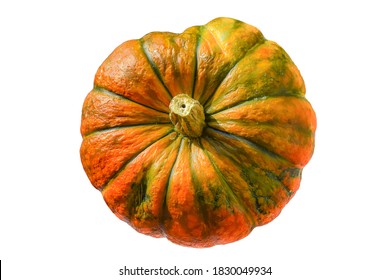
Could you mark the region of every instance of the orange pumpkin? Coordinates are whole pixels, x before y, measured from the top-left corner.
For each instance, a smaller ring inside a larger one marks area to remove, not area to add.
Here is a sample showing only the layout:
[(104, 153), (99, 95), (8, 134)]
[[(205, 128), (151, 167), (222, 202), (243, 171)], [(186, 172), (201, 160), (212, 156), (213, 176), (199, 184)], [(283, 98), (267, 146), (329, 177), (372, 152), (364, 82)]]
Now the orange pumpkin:
[(233, 242), (247, 236), (252, 229), (272, 221), (298, 190), (303, 169), (313, 154), (316, 119), (314, 111), (305, 97), (305, 86), (299, 71), (285, 51), (276, 43), (266, 40), (258, 29), (240, 21), (228, 18), (218, 18), (203, 26), (194, 26), (179, 34), (164, 32), (153, 32), (139, 39), (125, 42), (114, 50), (98, 69), (92, 90), (85, 99), (82, 112), (81, 132), (83, 139), (80, 151), (83, 166), (93, 186), (100, 190), (108, 206), (116, 215), (139, 232), (156, 237), (166, 237), (174, 243), (192, 247), (206, 247)]

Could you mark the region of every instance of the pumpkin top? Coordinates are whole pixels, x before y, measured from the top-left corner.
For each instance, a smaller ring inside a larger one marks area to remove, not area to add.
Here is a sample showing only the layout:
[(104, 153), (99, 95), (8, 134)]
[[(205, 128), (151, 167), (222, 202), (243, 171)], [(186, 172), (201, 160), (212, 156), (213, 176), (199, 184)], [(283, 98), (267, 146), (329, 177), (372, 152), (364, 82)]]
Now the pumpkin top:
[(175, 243), (195, 247), (205, 247), (232, 242), (246, 236), (254, 227), (268, 223), (276, 217), (298, 189), (302, 170), (313, 154), (316, 123), (315, 113), (305, 97), (305, 86), (299, 71), (286, 52), (276, 43), (265, 39), (262, 33), (255, 27), (231, 18), (218, 18), (202, 26), (190, 27), (180, 34), (165, 32), (152, 32), (137, 40), (129, 40), (117, 47), (100, 66), (95, 76), (94, 87), (85, 99), (82, 113), (81, 132), (83, 139), (80, 151), (83, 166), (92, 184), (101, 191), (107, 204), (116, 215), (139, 231), (157, 237), (165, 236)]
[(196, 100), (192, 98), (185, 94), (179, 94), (172, 98), (169, 106), (170, 112), (169, 116), (177, 131), (181, 133), (184, 136), (194, 138), (202, 136), (203, 129), (205, 126), (205, 118), (203, 106)]

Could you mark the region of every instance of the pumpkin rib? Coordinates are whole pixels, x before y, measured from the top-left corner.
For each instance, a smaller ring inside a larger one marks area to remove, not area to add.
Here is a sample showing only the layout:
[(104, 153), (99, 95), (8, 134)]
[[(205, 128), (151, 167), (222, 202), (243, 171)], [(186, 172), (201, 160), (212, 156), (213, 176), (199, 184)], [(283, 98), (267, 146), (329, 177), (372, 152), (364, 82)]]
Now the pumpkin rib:
[(310, 103), (305, 98), (293, 96), (288, 97), (270, 97), (249, 102), (245, 102), (240, 105), (225, 111), (218, 114), (213, 114), (208, 120), (208, 126), (229, 133), (243, 137), (280, 155), (301, 167), (305, 165), (311, 157), (314, 143), (314, 133), (316, 125), (314, 113)]
[(197, 200), (194, 196), (195, 191), (191, 176), (189, 176), (189, 169), (186, 168), (191, 165), (190, 141), (188, 137), (181, 137), (181, 142), (177, 156), (169, 177), (166, 193), (161, 223), (161, 228), (164, 232), (167, 238), (173, 242), (187, 246), (196, 246), (196, 243), (203, 242), (205, 228), (203, 222), (197, 214), (199, 209)]
[[(123, 164), (149, 144), (149, 142), (153, 141), (172, 131), (172, 125), (166, 125), (164, 126), (132, 127), (133, 128), (120, 129), (104, 133), (96, 134), (84, 139), (80, 148), (80, 156), (85, 171), (92, 184), (96, 189), (100, 189), (109, 181), (111, 177)], [(140, 139), (144, 139), (144, 141), (139, 141)]]
[[(237, 166), (239, 170), (240, 170), (245, 174), (241, 167), (243, 163), (239, 161), (231, 156), (231, 152), (226, 149), (223, 143), (214, 139), (210, 136), (206, 136), (203, 140), (207, 141), (207, 143), (216, 149), (217, 144), (218, 148), (227, 151), (224, 153), (218, 153), (218, 155), (223, 154), (224, 156), (224, 160), (228, 161), (233, 166)], [(270, 179), (277, 182), (284, 190), (289, 198), (293, 197), (294, 192), (289, 188), (286, 185), (283, 181), (282, 176), (280, 176), (286, 172), (284, 171), (279, 176), (269, 169), (266, 169), (259, 165), (259, 169)], [(255, 194), (253, 188), (248, 188), (251, 193), (252, 197), (256, 199), (256, 208), (259, 209), (257, 198), (262, 197), (265, 199), (270, 199), (274, 204), (272, 197), (268, 196), (260, 196)], [(249, 178), (240, 176), (249, 186)], [(256, 167), (256, 163), (252, 161), (252, 159), (248, 156), (248, 160), (252, 162), (251, 165)], [(284, 170), (292, 169), (289, 167)], [(247, 206), (250, 207), (250, 205)]]
[(210, 123), (209, 121), (208, 126), (218, 130), (244, 138), (286, 159), (296, 165), (302, 167), (307, 164), (312, 155), (314, 147), (314, 139), (313, 134), (302, 133), (293, 126), (262, 126), (257, 124), (256, 121), (246, 122), (237, 122), (234, 120), (218, 121)]
[(193, 84), (193, 74), (195, 61), (195, 57), (194, 53), (196, 49), (197, 37), (197, 27), (193, 27), (182, 33), (164, 32), (152, 32), (147, 34), (141, 38), (144, 50), (155, 69), (161, 80), (165, 85), (172, 97), (184, 93), (188, 95), (192, 94)]
[[(162, 201), (165, 191), (165, 187), (167, 179), (166, 171), (170, 168), (177, 149), (179, 139), (164, 138), (146, 149), (135, 158), (111, 184), (110, 187), (102, 191), (103, 197), (110, 209), (122, 220), (130, 225), (139, 232), (156, 237), (163, 237), (163, 233), (160, 227), (160, 220)], [(150, 157), (150, 155), (157, 155), (157, 158)]]
[(215, 35), (213, 31), (209, 28), (208, 27), (207, 23), (206, 25), (202, 26), (203, 30), (207, 31), (210, 35), (211, 34), (212, 37), (218, 46), (220, 50), (224, 53), (223, 49), (224, 51), (224, 49), (220, 43), (220, 42), (216, 36)]
[(196, 194), (196, 198), (200, 207), (199, 211), (202, 218), (207, 227), (206, 228), (207, 232), (205, 232), (206, 235), (210, 235), (210, 219), (205, 207), (201, 206), (205, 204), (205, 201), (203, 195), (203, 190), (199, 187), (197, 183), (199, 180), (196, 175), (194, 171), (196, 167), (194, 165), (194, 161), (192, 160), (193, 156), (192, 154), (193, 152), (193, 143), (191, 143), (190, 146), (190, 155), (189, 153), (190, 159), (191, 177), (193, 182), (195, 182), (194, 185), (195, 192)]
[[(291, 123), (287, 122), (283, 122), (277, 119), (275, 120), (259, 121), (259, 120), (240, 118), (230, 118), (226, 116), (219, 117), (216, 115), (228, 110), (234, 112), (235, 109), (253, 104), (258, 101), (269, 100), (282, 97), (295, 98), (300, 99), (303, 101), (308, 102), (306, 98), (301, 96), (291, 95), (273, 95), (271, 96), (266, 96), (262, 98), (253, 98), (246, 101), (241, 102), (231, 107), (226, 108), (207, 116), (206, 120), (208, 124), (215, 122), (219, 123), (223, 121), (228, 121), (234, 123), (241, 124), (245, 125), (256, 121), (256, 126), (277, 126), (285, 128), (292, 128), (310, 138), (313, 134), (313, 128), (308, 126), (307, 124), (303, 124), (297, 121)], [(265, 103), (263, 106), (265, 107), (270, 105)]]
[(149, 52), (145, 47), (145, 43), (144, 38), (140, 38), (139, 40), (141, 47), (141, 49), (146, 58), (148, 62), (151, 66), (156, 77), (160, 82), (165, 89), (169, 95), (171, 99), (173, 96), (163, 79), (156, 65), (151, 57)]
[[(186, 143), (185, 153), (181, 158), (185, 157), (191, 175), (184, 180), (190, 184), (181, 186), (184, 190), (190, 188), (190, 190), (180, 191), (188, 196), (175, 197), (179, 204), (180, 208), (173, 207), (175, 218), (170, 224), (176, 225), (175, 231), (169, 230), (167, 236), (169, 239), (182, 245), (194, 247), (209, 247), (214, 245), (227, 243), (233, 239), (235, 240), (240, 239), (249, 234), (248, 229), (252, 230), (252, 223), (250, 223), (242, 208), (238, 203), (237, 199), (220, 184), (223, 183), (217, 175), (206, 155), (196, 142), (186, 139)], [(197, 166), (196, 159), (202, 158), (198, 163), (201, 167)], [(201, 169), (208, 165), (211, 169)], [(217, 185), (210, 184), (209, 179)]]
[(271, 151), (265, 147), (264, 147), (253, 142), (245, 138), (238, 135), (234, 135), (224, 131), (217, 129), (213, 127), (207, 126), (207, 129), (210, 129), (225, 136), (229, 137), (233, 137), (252, 146), (258, 150), (271, 156), (289, 163), (291, 165), (295, 166), (295, 164), (287, 159), (276, 153)]
[[(265, 153), (271, 157), (275, 157), (281, 164), (286, 165), (286, 169), (280, 174), (284, 174), (288, 170), (298, 170), (299, 175), (300, 177), (303, 169), (299, 167), (287, 159), (277, 154), (272, 152), (265, 148), (237, 135), (230, 134), (211, 127), (207, 128), (224, 137), (229, 137), (241, 142), (253, 148), (261, 153)], [(267, 175), (271, 179), (275, 179), (280, 182), (289, 197), (292, 197), (296, 191), (290, 189), (283, 181), (283, 175), (276, 176), (272, 171), (262, 168), (261, 168)], [(241, 163), (236, 161), (238, 167)], [(212, 134), (206, 137), (211, 137), (213, 140)], [(221, 144), (220, 147), (224, 147)], [(212, 141), (217, 141), (216, 139)], [(202, 138), (205, 139), (207, 138)]]
[(296, 95), (300, 95), (304, 96), (305, 90), (304, 83), (299, 71), (293, 62), (287, 58), (283, 49), (275, 43), (267, 40), (263, 44), (259, 44), (251, 53), (246, 55), (242, 61), (226, 76), (224, 80), (207, 105), (206, 113), (211, 114), (224, 108), (233, 106), (239, 102), (245, 101), (254, 97), (269, 96), (282, 93)]
[(87, 135), (92, 132), (112, 127), (141, 124), (161, 124), (170, 122), (169, 116), (168, 114), (155, 111), (133, 102), (115, 95), (105, 93), (101, 91), (92, 89), (88, 94), (83, 105), (82, 114), (82, 118), (80, 130), (82, 136)]
[(96, 85), (94, 86), (94, 90), (98, 91), (105, 94), (114, 96), (130, 102), (132, 102), (139, 105), (149, 109), (155, 111), (166, 114), (170, 114), (169, 113), (168, 111), (163, 111), (149, 106), (138, 102), (131, 99), (127, 97), (120, 94), (114, 92), (103, 87)]
[[(232, 188), (227, 182), (225, 177), (220, 170), (213, 159), (211, 157), (208, 151), (204, 148), (203, 144), (199, 140), (199, 145), (201, 149), (209, 160), (220, 180), (225, 186), (228, 191), (236, 200), (238, 204), (241, 208), (246, 217), (250, 218), (249, 219), (252, 223), (252, 228), (254, 227), (255, 221), (254, 223), (254, 218), (245, 206), (245, 204), (242, 199)], [(204, 137), (203, 140), (207, 141)]]
[(106, 59), (101, 65), (95, 75), (94, 84), (107, 89), (113, 92), (118, 93), (130, 99), (165, 112), (168, 112), (169, 103), (171, 98), (161, 83), (156, 77), (151, 65), (150, 65), (146, 56), (143, 52), (139, 40), (128, 40), (116, 48)]
[(213, 94), (210, 94), (206, 100), (204, 101), (203, 105), (206, 111), (209, 106), (208, 107), (208, 103), (212, 98), (215, 92), (219, 91), (218, 90), (225, 80), (229, 75), (237, 66), (241, 60), (245, 58), (245, 56), (249, 53), (254, 49), (260, 45), (265, 43), (266, 40), (263, 39), (263, 41), (257, 42), (252, 46), (239, 58), (226, 74), (224, 78), (221, 79), (219, 84), (218, 85), (215, 89)]
[[(222, 108), (211, 113), (208, 113), (208, 117), (221, 112), (227, 110), (240, 106), (246, 103), (263, 99), (271, 98), (286, 97), (294, 97), (307, 100), (304, 96), (297, 95), (283, 88), (281, 89), (280, 89), (278, 93), (270, 95), (264, 95), (266, 94), (254, 96), (250, 98), (243, 100), (238, 101), (235, 103), (233, 103)], [(205, 111), (207, 110), (205, 106)]]
[(154, 141), (153, 141), (146, 146), (146, 147), (142, 149), (128, 160), (124, 162), (116, 172), (112, 175), (110, 180), (104, 185), (100, 188), (101, 191), (105, 190), (110, 184), (126, 167), (128, 165), (140, 154), (151, 146), (156, 143), (162, 139), (171, 135), (176, 132), (173, 131), (173, 129), (168, 132)]
[(184, 137), (180, 136), (180, 143), (178, 149), (178, 153), (177, 151), (176, 157), (169, 172), (169, 174), (165, 189), (164, 202), (163, 200), (162, 207), (162, 212), (160, 224), (163, 229), (164, 226), (164, 221), (167, 216), (168, 216), (167, 199), (168, 190), (169, 190), (172, 179), (173, 175), (174, 177), (174, 172), (179, 156), (182, 151), (183, 147), (183, 141)]
[(110, 131), (114, 131), (119, 129), (123, 129), (137, 127), (147, 126), (164, 125), (169, 125), (172, 123), (167, 122), (165, 123), (149, 123), (141, 124), (127, 125), (123, 125), (111, 127), (105, 127), (97, 129), (83, 135), (84, 139), (85, 138), (101, 133), (105, 133)]
[[(275, 121), (268, 121), (266, 122), (258, 122), (257, 121), (256, 126), (261, 127), (259, 126), (268, 127), (280, 127), (284, 129), (291, 128), (292, 130), (292, 128), (300, 133), (306, 135), (304, 136), (311, 137), (312, 135), (312, 131), (308, 129), (298, 125), (294, 124), (285, 124)], [(251, 123), (248, 121), (244, 119), (239, 119), (237, 120), (229, 120), (230, 123), (234, 123), (235, 124), (244, 126)], [(213, 119), (213, 117), (211, 117), (207, 120), (210, 127), (214, 127), (211, 125), (209, 124), (220, 122), (219, 120)]]
[[(165, 177), (162, 181), (161, 186), (161, 195), (154, 194), (155, 200), (151, 202), (151, 205), (147, 205), (147, 200), (151, 194), (157, 187), (154, 180), (162, 174), (157, 174), (148, 179), (148, 175), (144, 175), (142, 179), (145, 183), (145, 193), (144, 197), (140, 199), (139, 203), (135, 203), (134, 207), (145, 207), (147, 209), (141, 211), (138, 209), (132, 213), (128, 213), (135, 215), (134, 218), (138, 215), (144, 215), (152, 217), (154, 221), (152, 222), (155, 228), (159, 233), (162, 237), (164, 235), (164, 231), (161, 225), (163, 218), (163, 212), (165, 200), (166, 193), (167, 191), (166, 186), (169, 179), (169, 175)], [(166, 165), (172, 153), (176, 153), (175, 152), (178, 147), (176, 146), (181, 144), (179, 137), (175, 139), (165, 147), (162, 149), (166, 150), (158, 156), (162, 156), (160, 159), (164, 158), (164, 152), (169, 151), (165, 156), (165, 162), (160, 164), (160, 168)], [(141, 224), (151, 222), (141, 218), (139, 219), (130, 219), (134, 222), (133, 224), (138, 231), (142, 230)], [(147, 168), (147, 172), (150, 172), (152, 167), (155, 162), (151, 159)], [(176, 155), (173, 161), (172, 166), (175, 164), (177, 157)], [(165, 174), (166, 173), (160, 170), (161, 173)], [(168, 166), (168, 170), (169, 169), (173, 168)], [(152, 211), (153, 207), (156, 211)], [(177, 141), (180, 141), (178, 145)], [(153, 144), (157, 146), (157, 143)], [(151, 149), (153, 145), (149, 147)]]
[[(170, 172), (168, 176), (166, 176), (166, 180), (163, 187), (162, 188), (162, 192), (161, 197), (158, 202), (159, 206), (159, 209), (157, 217), (157, 222), (159, 231), (163, 237), (165, 234), (164, 230), (162, 226), (163, 225), (164, 215), (165, 211), (164, 210), (166, 207), (166, 201), (168, 182), (169, 182), (172, 170), (177, 160), (179, 151), (182, 144), (182, 138), (184, 137), (176, 137), (176, 139), (169, 145), (173, 147), (169, 153), (166, 157), (166, 162), (165, 160), (164, 165), (165, 167), (169, 158), (172, 153), (176, 153), (176, 154), (175, 158), (171, 164), (170, 171), (168, 172)], [(148, 184), (147, 188), (147, 192), (151, 189), (155, 188), (155, 185), (149, 184)], [(175, 142), (180, 141), (179, 145)]]
[[(218, 132), (209, 131), (209, 135), (205, 137), (213, 150), (209, 150), (215, 159), (220, 162), (223, 173), (227, 175), (231, 183), (231, 185), (239, 189), (242, 187), (243, 192), (239, 192), (243, 197), (244, 202), (255, 218), (256, 226), (264, 225), (268, 223), (278, 216), (282, 209), (291, 199), (299, 188), (299, 184), (301, 177), (301, 169), (293, 166), (287, 162), (268, 158), (276, 164), (268, 167), (267, 162), (259, 163), (255, 159), (262, 156), (257, 149), (253, 147), (248, 142), (244, 145), (236, 146), (234, 142), (243, 143), (239, 140), (229, 141), (222, 136), (221, 138), (215, 134)], [(234, 154), (239, 150), (239, 155)], [(229, 143), (226, 147), (225, 142)]]
[[(278, 181), (286, 191), (287, 195), (290, 196), (291, 196), (293, 192), (283, 183), (280, 177), (275, 174), (275, 173), (268, 169), (262, 168), (264, 167), (259, 166), (260, 170), (264, 172), (268, 178)], [(243, 164), (242, 163), (233, 158), (229, 155), (230, 153), (231, 152), (226, 152), (228, 153), (225, 153), (228, 161), (232, 163), (232, 166), (240, 166)], [(204, 138), (204, 140), (208, 142), (211, 146), (216, 147), (209, 141), (211, 140), (213, 141), (217, 141), (209, 137)], [(221, 142), (218, 141), (220, 150), (221, 149), (225, 149), (225, 148), (222, 142), (222, 145)], [(251, 158), (248, 158), (249, 161), (251, 161)], [(211, 139), (210, 140), (206, 140), (209, 139)], [(255, 164), (254, 162), (253, 165)]]
[[(201, 27), (205, 32), (203, 32), (200, 45), (205, 48), (203, 53), (201, 53), (201, 58), (205, 55), (206, 60), (210, 60), (210, 64), (202, 59), (202, 71), (207, 74), (202, 74), (203, 82), (196, 92), (195, 98), (204, 104), (213, 96), (217, 89), (236, 63), (246, 56), (248, 51), (258, 44), (266, 41), (263, 35), (258, 29), (243, 22), (227, 18), (218, 18)], [(236, 40), (231, 40), (232, 37)], [(220, 33), (224, 35), (223, 37)]]
[[(216, 160), (220, 160), (221, 164), (226, 164), (224, 168), (228, 167), (231, 168), (224, 171), (220, 168), (220, 174), (228, 174), (230, 175), (235, 174), (240, 174), (243, 172), (239, 166), (241, 165), (237, 160), (233, 159), (230, 152), (225, 148), (223, 143), (209, 136), (207, 136), (202, 139), (202, 141), (206, 142), (208, 147), (207, 150), (214, 149), (210, 151), (209, 159), (214, 156), (215, 165), (218, 166)], [(243, 187), (240, 191), (240, 195), (242, 196), (241, 200), (243, 204), (247, 208), (250, 215), (254, 224), (256, 224), (254, 217), (258, 214), (253, 212), (253, 201), (248, 199), (246, 191), (250, 191), (250, 197), (255, 199), (254, 204), (256, 209), (260, 208), (257, 200), (251, 187), (247, 187), (250, 185), (247, 180), (240, 175), (236, 177), (238, 177), (238, 179), (233, 175), (230, 180), (225, 178), (226, 183), (229, 184), (228, 181), (230, 181), (232, 186), (239, 189), (246, 184), (247, 186)], [(220, 150), (226, 151), (224, 152)]]
[(195, 51), (194, 70), (193, 79), (193, 83), (191, 95), (191, 98), (194, 98), (196, 87), (198, 79), (198, 73), (199, 61), (198, 63), (199, 55), (199, 51), (201, 39), (203, 31), (204, 26), (199, 26), (198, 31), (196, 35), (197, 39), (196, 42)]

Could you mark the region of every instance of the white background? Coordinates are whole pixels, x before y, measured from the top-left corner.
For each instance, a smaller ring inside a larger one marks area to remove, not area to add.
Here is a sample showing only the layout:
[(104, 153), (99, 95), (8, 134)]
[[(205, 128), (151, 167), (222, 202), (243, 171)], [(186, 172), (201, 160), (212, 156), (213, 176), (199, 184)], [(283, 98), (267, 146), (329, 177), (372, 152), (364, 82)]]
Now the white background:
[[(389, 106), (390, 21), (386, 1), (210, 1), (187, 2), (183, 1), (0, 1), (0, 188), (0, 255), (3, 279), (147, 279), (151, 277), (119, 276), (119, 268), (127, 267), (202, 268), (211, 270), (215, 266), (272, 266), (273, 274), (267, 277), (241, 276), (228, 279), (386, 279), (390, 279), (389, 191), (390, 187)], [(164, 239), (156, 239), (139, 234), (115, 217), (106, 206), (99, 192), (92, 187), (83, 171), (79, 158), (80, 135), (79, 130), (82, 102), (91, 88), (95, 71), (112, 50), (125, 40), (138, 38), (151, 31), (181, 32), (189, 26), (204, 24), (218, 16), (233, 17), (258, 27), (268, 39), (276, 41), (288, 52), (300, 70), (306, 82), (307, 96), (318, 114), (315, 155), (304, 171), (300, 190), (275, 221), (252, 232), (247, 238), (232, 244), (205, 249), (193, 249), (175, 245)], [(177, 276), (152, 279), (219, 279), (219, 277), (191, 277)]]

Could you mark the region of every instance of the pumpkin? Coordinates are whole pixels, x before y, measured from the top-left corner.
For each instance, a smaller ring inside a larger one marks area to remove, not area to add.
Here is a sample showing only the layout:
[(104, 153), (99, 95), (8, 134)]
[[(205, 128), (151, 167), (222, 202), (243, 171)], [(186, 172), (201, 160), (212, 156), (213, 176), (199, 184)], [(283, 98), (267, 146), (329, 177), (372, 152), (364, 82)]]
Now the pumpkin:
[(309, 161), (313, 153), (316, 124), (315, 112), (305, 96), (305, 86), (299, 70), (285, 51), (276, 43), (266, 39), (258, 29), (241, 21), (229, 18), (217, 18), (202, 26), (190, 27), (180, 34), (165, 32), (151, 32), (140, 39), (126, 41), (115, 49), (101, 65), (95, 76), (93, 88), (86, 97), (82, 110), (81, 132), (83, 139), (80, 150), (82, 165), (92, 185), (101, 192), (106, 203), (115, 215), (141, 233), (155, 237), (165, 237), (177, 244), (192, 247), (207, 247), (234, 242), (247, 236), (255, 227), (267, 224), (277, 217), (299, 188), (303, 168)]

